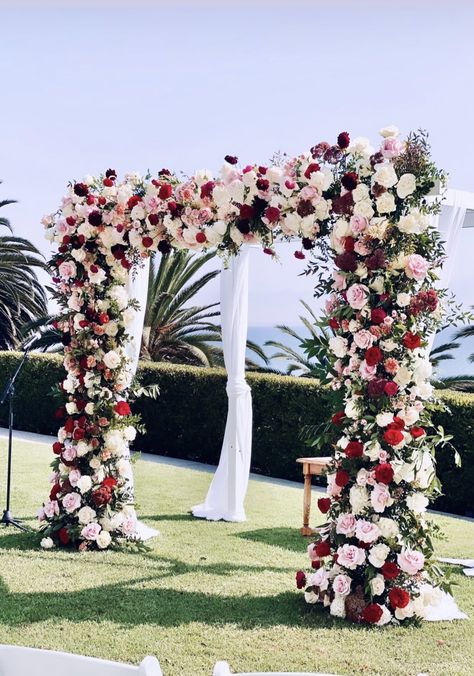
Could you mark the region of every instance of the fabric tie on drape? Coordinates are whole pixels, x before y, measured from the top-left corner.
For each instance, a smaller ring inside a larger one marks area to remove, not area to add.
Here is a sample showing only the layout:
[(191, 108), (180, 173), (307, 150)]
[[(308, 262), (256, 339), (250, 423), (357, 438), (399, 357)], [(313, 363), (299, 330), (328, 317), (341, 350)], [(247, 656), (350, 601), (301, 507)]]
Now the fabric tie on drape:
[[(455, 256), (467, 210), (467, 205), (470, 194), (463, 191), (452, 190), (453, 200), (452, 205), (447, 205), (443, 206), (441, 214), (432, 217), (432, 223), (438, 229), (445, 244), (446, 259), (442, 268), (437, 271), (440, 280), (436, 283), (436, 288), (449, 288), (451, 278), (453, 270)], [(426, 358), (428, 358), (434, 343), (436, 334), (432, 333), (428, 339), (428, 345), (426, 349)]]
[(219, 463), (204, 502), (191, 510), (194, 516), (211, 520), (246, 521), (244, 502), (248, 484), (250, 468), (252, 436), (252, 407), (251, 390), (245, 379), (245, 361), (248, 319), (248, 272), (250, 248), (244, 245), (239, 253), (221, 273), (221, 308), (222, 338), (225, 364), (228, 376), (226, 391), (228, 398), (228, 412), (224, 437)]
[[(129, 361), (128, 368), (130, 380), (132, 380), (136, 372), (139, 359), (142, 337), (148, 290), (148, 283), (150, 260), (146, 259), (144, 266), (135, 270), (134, 274), (129, 276), (126, 288), (129, 299), (136, 299), (139, 304), (138, 310), (134, 313), (133, 320), (127, 328), (127, 333), (130, 339), (126, 344), (125, 351), (127, 357)], [(138, 521), (136, 534), (141, 540), (146, 540), (159, 535), (158, 531)], [(126, 476), (133, 493), (134, 485), (134, 481), (132, 467), (130, 460), (130, 450), (128, 447), (124, 458), (128, 461), (128, 469)]]

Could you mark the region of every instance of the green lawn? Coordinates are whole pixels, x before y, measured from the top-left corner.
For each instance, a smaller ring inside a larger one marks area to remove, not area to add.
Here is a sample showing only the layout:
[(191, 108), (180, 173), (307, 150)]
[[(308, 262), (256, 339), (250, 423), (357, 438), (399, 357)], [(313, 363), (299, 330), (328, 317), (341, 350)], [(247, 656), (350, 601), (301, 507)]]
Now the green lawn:
[[(243, 524), (210, 523), (189, 517), (188, 509), (204, 497), (210, 474), (142, 461), (135, 465), (140, 513), (146, 522), (160, 530), (162, 536), (152, 541), (152, 551), (144, 554), (104, 552), (82, 554), (37, 550), (31, 535), (0, 529), (0, 642), (68, 651), (137, 663), (148, 653), (159, 657), (165, 676), (210, 676), (216, 659), (227, 659), (234, 670), (279, 670), (328, 671), (343, 675), (416, 676), (420, 671), (433, 676), (472, 676), (474, 669), (473, 621), (425, 624), (421, 629), (369, 629), (334, 620), (318, 608), (307, 607), (294, 586), (294, 570), (306, 566), (305, 542), (298, 530), (301, 518), (302, 489), (252, 481), (247, 502), (248, 522)], [(48, 489), (50, 452), (46, 446), (16, 442), (13, 512), (34, 525), (33, 515)], [(437, 518), (449, 538), (439, 544), (439, 555), (474, 557), (474, 523), (441, 517)], [(466, 578), (453, 568), (458, 602), (462, 609), (474, 618), (474, 579)], [(0, 438), (0, 458), (2, 473), (5, 467), (6, 441)]]

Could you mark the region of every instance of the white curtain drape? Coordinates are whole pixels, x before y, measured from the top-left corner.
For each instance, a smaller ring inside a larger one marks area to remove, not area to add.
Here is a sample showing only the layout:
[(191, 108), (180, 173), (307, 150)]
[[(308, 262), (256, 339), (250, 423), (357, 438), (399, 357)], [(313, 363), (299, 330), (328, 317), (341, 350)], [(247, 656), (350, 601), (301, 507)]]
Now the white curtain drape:
[[(439, 276), (439, 280), (436, 285), (439, 288), (448, 288), (449, 286), (455, 262), (455, 256), (467, 210), (467, 204), (470, 194), (466, 192), (462, 191), (451, 190), (452, 200), (451, 204), (443, 206), (441, 214), (432, 217), (432, 221), (439, 231), (445, 243), (446, 260), (441, 270), (438, 271)], [(428, 360), (435, 338), (435, 334), (431, 334), (429, 338), (426, 350), (426, 357)]]
[(231, 260), (228, 268), (223, 269), (221, 275), (221, 316), (224, 359), (228, 377), (227, 383), (228, 411), (224, 438), (218, 467), (213, 478), (204, 503), (196, 506), (191, 510), (194, 516), (211, 520), (222, 520), (238, 522), (246, 520), (244, 502), (248, 484), (250, 468), (252, 436), (252, 402), (250, 388), (245, 379), (245, 360), (248, 319), (248, 274), (250, 247), (244, 246), (238, 255)]
[[(126, 289), (129, 298), (138, 300), (139, 308), (134, 315), (133, 321), (127, 328), (127, 333), (130, 339), (126, 344), (125, 350), (127, 358), (129, 359), (129, 372), (131, 380), (135, 374), (137, 369), (140, 351), (146, 306), (148, 289), (148, 281), (150, 265), (150, 259), (146, 259), (144, 266), (137, 269), (134, 275), (129, 275)], [(138, 521), (136, 534), (140, 539), (145, 540), (149, 539), (158, 535), (158, 531)], [(130, 460), (130, 451), (128, 447), (124, 458), (129, 460), (128, 467), (128, 471), (126, 476), (133, 491), (134, 483), (132, 466)]]

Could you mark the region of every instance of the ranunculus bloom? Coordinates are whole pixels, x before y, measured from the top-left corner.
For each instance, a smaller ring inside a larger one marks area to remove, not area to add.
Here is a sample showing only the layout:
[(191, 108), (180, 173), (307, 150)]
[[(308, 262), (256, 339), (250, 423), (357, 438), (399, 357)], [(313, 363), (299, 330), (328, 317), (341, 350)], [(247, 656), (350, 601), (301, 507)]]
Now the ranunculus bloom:
[(394, 472), (392, 465), (389, 463), (381, 463), (375, 467), (375, 478), (378, 483), (389, 484), (393, 480)]
[(395, 587), (390, 590), (388, 595), (390, 604), (393, 609), (399, 608), (403, 608), (407, 606), (410, 600), (410, 595), (403, 589), (399, 587)]
[(384, 433), (383, 438), (385, 442), (392, 446), (396, 446), (400, 444), (404, 439), (404, 435), (400, 430), (396, 429), (386, 429)]
[(381, 362), (383, 358), (382, 351), (377, 346), (373, 346), (367, 349), (364, 356), (365, 360), (369, 366), (373, 366)]
[(400, 573), (400, 569), (398, 565), (394, 562), (389, 561), (385, 561), (381, 569), (383, 577), (388, 580), (392, 580), (397, 578)]
[(403, 345), (408, 349), (413, 350), (421, 346), (421, 337), (418, 335), (410, 332), (406, 332), (403, 337)]
[(345, 448), (345, 452), (348, 458), (355, 458), (363, 456), (363, 444), (359, 441), (350, 441)]
[(317, 502), (319, 510), (321, 511), (321, 513), (325, 514), (329, 511), (331, 504), (331, 499), (329, 498), (319, 498)]
[(366, 606), (363, 611), (361, 615), (361, 619), (366, 622), (370, 624), (376, 624), (381, 618), (383, 614), (383, 611), (380, 605), (375, 603), (373, 603)]
[(387, 314), (383, 308), (373, 308), (371, 311), (371, 321), (372, 323), (377, 325), (381, 324), (384, 320), (386, 318)]

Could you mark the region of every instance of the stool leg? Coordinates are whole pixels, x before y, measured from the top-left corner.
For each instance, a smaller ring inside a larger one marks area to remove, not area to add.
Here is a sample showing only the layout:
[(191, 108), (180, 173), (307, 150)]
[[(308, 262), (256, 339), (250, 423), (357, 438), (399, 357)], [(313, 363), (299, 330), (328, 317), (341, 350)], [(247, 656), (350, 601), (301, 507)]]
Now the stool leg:
[(304, 490), (303, 513), (303, 526), (301, 529), (301, 534), (304, 536), (313, 535), (313, 530), (309, 526), (311, 503), (311, 484), (312, 478), (310, 473), (304, 473)]

